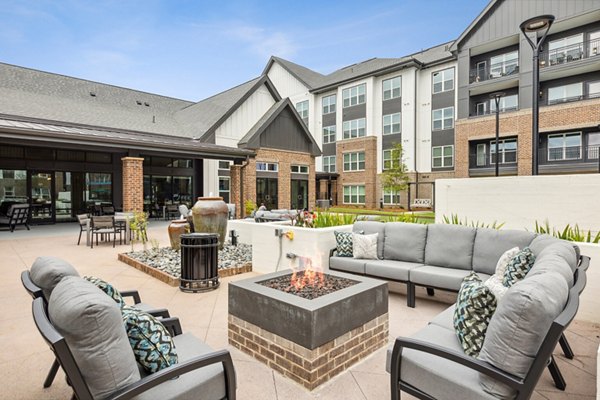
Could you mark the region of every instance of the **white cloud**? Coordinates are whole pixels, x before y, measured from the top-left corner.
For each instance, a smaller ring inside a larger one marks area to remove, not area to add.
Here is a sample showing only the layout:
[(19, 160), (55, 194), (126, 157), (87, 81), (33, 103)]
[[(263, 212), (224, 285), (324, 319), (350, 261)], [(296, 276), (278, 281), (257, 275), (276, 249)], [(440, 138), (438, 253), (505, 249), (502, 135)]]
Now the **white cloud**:
[(260, 57), (261, 59), (265, 59), (272, 55), (277, 55), (283, 57), (291, 57), (296, 54), (298, 47), (288, 35), (282, 32), (272, 31), (259, 27), (247, 25), (242, 25), (238, 23), (230, 23), (228, 27), (224, 30), (225, 34), (230, 37), (241, 42), (245, 43), (249, 51)]

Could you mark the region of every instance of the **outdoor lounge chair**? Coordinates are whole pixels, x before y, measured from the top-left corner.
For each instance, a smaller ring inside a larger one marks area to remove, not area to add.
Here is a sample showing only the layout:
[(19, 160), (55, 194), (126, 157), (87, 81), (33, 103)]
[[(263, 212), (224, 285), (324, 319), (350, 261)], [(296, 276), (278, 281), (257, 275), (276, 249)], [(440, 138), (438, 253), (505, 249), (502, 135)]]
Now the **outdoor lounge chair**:
[[(40, 333), (55, 355), (66, 374), (67, 381), (74, 391), (74, 398), (81, 400), (103, 399), (122, 400), (135, 398), (140, 400), (190, 398), (235, 400), (236, 390), (236, 377), (230, 353), (226, 350), (214, 351), (191, 334), (183, 334), (178, 319), (171, 318), (160, 321), (171, 332), (177, 351), (179, 362), (152, 374), (140, 373), (126, 332), (123, 328), (121, 313), (117, 304), (108, 297), (94, 288), (92, 284), (77, 277), (67, 277), (57, 285), (48, 305), (43, 298), (33, 299), (32, 310), (34, 321)], [(84, 327), (91, 325), (100, 325), (101, 329), (91, 332)], [(102, 349), (102, 356), (89, 351), (92, 347)]]
[(29, 204), (13, 204), (9, 207), (6, 216), (0, 216), (0, 226), (4, 225), (9, 227), (10, 231), (13, 232), (16, 226), (21, 225), (25, 225), (28, 231), (30, 228), (28, 224), (29, 210), (30, 207)]
[[(54, 287), (60, 280), (66, 276), (80, 276), (77, 272), (71, 265), (60, 259), (52, 257), (38, 257), (32, 266), (34, 273), (39, 284), (37, 284), (32, 280), (30, 271), (26, 270), (21, 273), (21, 279), (23, 286), (27, 292), (33, 299), (42, 298), (47, 302), (48, 298)], [(148, 313), (156, 317), (165, 318), (170, 318), (169, 310), (163, 308), (159, 309), (141, 301), (140, 293), (136, 290), (120, 291), (122, 298), (131, 297), (135, 307)], [(59, 367), (59, 362), (55, 359), (42, 387), (46, 388), (51, 386)]]
[(92, 235), (91, 246), (93, 249), (94, 241), (94, 235), (96, 238), (96, 245), (98, 245), (98, 236), (102, 236), (107, 235), (108, 239), (110, 240), (111, 233), (113, 236), (113, 249), (115, 246), (116, 237), (117, 233), (119, 233), (115, 225), (115, 221), (114, 216), (94, 216), (91, 218), (90, 231)]

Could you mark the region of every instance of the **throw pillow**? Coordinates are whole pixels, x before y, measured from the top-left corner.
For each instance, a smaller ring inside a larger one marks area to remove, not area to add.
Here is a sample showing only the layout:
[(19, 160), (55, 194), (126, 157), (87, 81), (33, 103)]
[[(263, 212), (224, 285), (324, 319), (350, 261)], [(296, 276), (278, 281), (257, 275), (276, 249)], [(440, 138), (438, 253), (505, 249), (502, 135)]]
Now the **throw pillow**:
[(499, 302), (508, 289), (503, 283), (503, 280), (506, 269), (508, 263), (515, 255), (519, 253), (519, 247), (515, 247), (508, 250), (502, 254), (497, 263), (494, 274), (483, 283), (495, 296)]
[(515, 255), (509, 262), (504, 273), (503, 282), (504, 286), (510, 287), (518, 281), (523, 279), (532, 267), (535, 261), (535, 256), (528, 246)]
[(352, 235), (353, 246), (352, 244), (353, 256), (356, 259), (377, 259), (377, 249), (378, 233), (370, 234), (366, 235), (354, 233)]
[(125, 302), (119, 291), (115, 288), (109, 283), (99, 278), (92, 276), (84, 276), (83, 280), (84, 279), (92, 283), (97, 287), (104, 292), (110, 297), (121, 307), (125, 306)]
[(178, 357), (173, 340), (168, 330), (162, 325), (158, 319), (147, 313), (130, 306), (125, 305), (122, 309), (122, 316), (128, 338), (137, 362), (149, 373), (153, 373), (177, 363)]
[(353, 257), (353, 249), (352, 232), (342, 232), (334, 231), (335, 236), (337, 245), (337, 255), (341, 257)]
[(480, 278), (474, 272), (464, 278), (460, 288), (453, 318), (453, 324), (458, 338), (465, 353), (473, 357), (477, 357), (482, 347), (489, 322), (496, 308), (496, 298), (488, 288), (484, 286)]

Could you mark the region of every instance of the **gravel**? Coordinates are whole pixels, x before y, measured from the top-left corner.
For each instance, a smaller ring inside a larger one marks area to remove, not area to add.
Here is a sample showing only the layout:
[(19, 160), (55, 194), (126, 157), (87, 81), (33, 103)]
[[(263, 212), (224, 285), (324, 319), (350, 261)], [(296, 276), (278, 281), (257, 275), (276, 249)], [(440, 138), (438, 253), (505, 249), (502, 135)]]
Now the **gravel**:
[[(180, 251), (173, 250), (170, 246), (156, 249), (150, 249), (146, 251), (138, 251), (125, 253), (130, 257), (149, 266), (156, 268), (173, 276), (179, 278), (181, 274)], [(229, 243), (225, 243), (223, 249), (218, 251), (218, 265), (219, 269), (223, 269), (240, 267), (252, 263), (252, 245), (240, 244), (234, 246)]]

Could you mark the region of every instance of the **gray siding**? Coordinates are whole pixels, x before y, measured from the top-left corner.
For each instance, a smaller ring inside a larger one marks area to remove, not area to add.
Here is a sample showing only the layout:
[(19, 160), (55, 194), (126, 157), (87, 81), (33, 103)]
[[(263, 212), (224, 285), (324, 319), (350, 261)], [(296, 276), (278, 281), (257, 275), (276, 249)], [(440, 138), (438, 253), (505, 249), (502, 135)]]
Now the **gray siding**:
[(343, 108), (342, 113), (342, 119), (343, 121), (347, 121), (362, 118), (366, 118), (366, 103), (362, 104), (345, 108)]
[[(455, 90), (443, 92), (440, 93), (432, 94), (431, 104), (432, 110), (454, 106), (455, 101)], [(456, 109), (455, 112), (456, 115)]]
[(322, 117), (322, 125), (323, 127), (335, 125), (336, 123), (336, 113), (331, 113), (327, 114), (324, 114)]
[(401, 97), (388, 100), (382, 102), (382, 114), (384, 115), (397, 113), (402, 111), (402, 98)]
[(433, 147), (437, 146), (448, 145), (454, 145), (454, 129), (447, 129), (449, 130), (437, 131), (432, 132), (431, 146)]
[(311, 153), (312, 149), (312, 144), (305, 135), (291, 111), (287, 108), (282, 111), (264, 131), (260, 136), (260, 147)]
[(336, 155), (336, 144), (334, 141), (333, 143), (329, 143), (325, 144), (322, 145), (322, 155), (325, 156)]
[(392, 148), (395, 143), (401, 143), (402, 141), (401, 134), (390, 134), (388, 135), (382, 135), (382, 149), (388, 149)]

